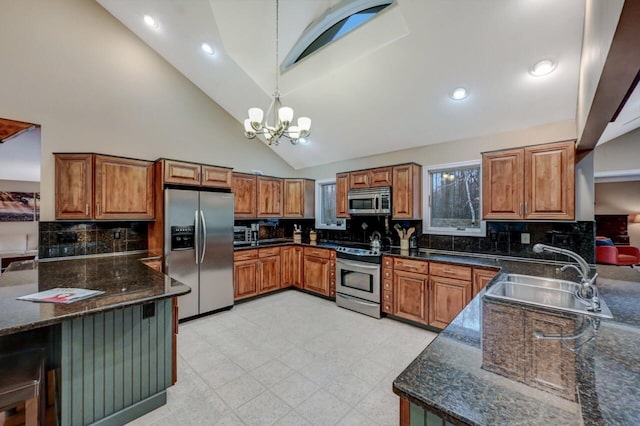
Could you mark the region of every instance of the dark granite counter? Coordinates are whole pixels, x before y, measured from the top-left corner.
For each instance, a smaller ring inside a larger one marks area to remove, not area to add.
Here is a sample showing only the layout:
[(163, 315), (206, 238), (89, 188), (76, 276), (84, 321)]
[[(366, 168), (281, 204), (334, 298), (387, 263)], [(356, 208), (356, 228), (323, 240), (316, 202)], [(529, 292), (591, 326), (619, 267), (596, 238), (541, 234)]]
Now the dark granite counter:
[[(598, 265), (598, 286), (615, 319), (596, 320), (583, 315), (565, 314), (524, 305), (503, 303), (484, 297), (483, 289), (454, 320), (394, 381), (393, 388), (396, 394), (455, 424), (489, 425), (500, 424), (536, 425), (544, 424), (571, 425), (636, 425), (640, 418), (640, 319), (640, 271), (624, 267)], [(504, 272), (576, 279), (559, 271), (559, 265), (514, 260), (452, 256), (424, 252), (402, 253), (393, 251), (389, 254), (441, 262), (464, 263), (475, 266), (500, 268)], [(549, 336), (556, 334), (577, 336), (571, 339), (537, 339), (533, 333), (540, 330)]]
[[(190, 288), (173, 279), (142, 264), (140, 260), (146, 256), (138, 254), (102, 257), (46, 262), (22, 262), (11, 266), (8, 271), (0, 275), (0, 336), (33, 329), (58, 323), (71, 318), (178, 296), (190, 292)], [(101, 290), (106, 293), (91, 298), (67, 304), (39, 303), (17, 300), (17, 297), (58, 287), (72, 287)]]

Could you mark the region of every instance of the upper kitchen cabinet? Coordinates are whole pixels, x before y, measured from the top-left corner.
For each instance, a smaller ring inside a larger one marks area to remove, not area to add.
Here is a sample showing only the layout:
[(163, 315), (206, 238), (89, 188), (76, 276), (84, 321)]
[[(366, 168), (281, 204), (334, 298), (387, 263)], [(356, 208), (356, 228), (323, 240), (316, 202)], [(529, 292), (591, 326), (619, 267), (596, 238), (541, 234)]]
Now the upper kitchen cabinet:
[(152, 162), (124, 158), (95, 155), (95, 219), (137, 219), (141, 220), (154, 218), (154, 175)]
[(286, 218), (313, 218), (315, 213), (315, 181), (308, 179), (284, 179), (284, 207), (283, 216)]
[(277, 218), (283, 216), (283, 179), (277, 178), (259, 176), (257, 179), (257, 217), (262, 218)]
[(570, 141), (492, 152), (483, 154), (482, 172), (483, 176), (483, 219), (571, 220), (575, 219), (575, 143)]
[(232, 173), (231, 189), (234, 194), (234, 217), (239, 218), (256, 218), (256, 198), (257, 178), (255, 175), (236, 173)]
[(422, 215), (421, 182), (422, 166), (415, 164), (407, 164), (393, 167), (392, 204), (392, 219), (420, 219)]
[(55, 154), (55, 215), (56, 219), (65, 219), (76, 220), (89, 219), (93, 218), (93, 154)]
[(349, 181), (350, 183), (349, 189), (363, 189), (375, 187), (390, 187), (392, 184), (392, 167), (385, 167), (383, 168), (371, 169), (351, 172)]
[(152, 162), (139, 160), (91, 154), (55, 154), (56, 219), (61, 220), (101, 219), (114, 220), (143, 220), (154, 219), (154, 170)]
[(231, 182), (232, 170), (228, 168), (213, 166), (170, 160), (161, 160), (163, 168), (163, 177), (164, 183), (221, 188), (227, 189), (231, 187)]
[(349, 183), (350, 173), (341, 173), (336, 175), (336, 218), (350, 218), (348, 211), (348, 197)]

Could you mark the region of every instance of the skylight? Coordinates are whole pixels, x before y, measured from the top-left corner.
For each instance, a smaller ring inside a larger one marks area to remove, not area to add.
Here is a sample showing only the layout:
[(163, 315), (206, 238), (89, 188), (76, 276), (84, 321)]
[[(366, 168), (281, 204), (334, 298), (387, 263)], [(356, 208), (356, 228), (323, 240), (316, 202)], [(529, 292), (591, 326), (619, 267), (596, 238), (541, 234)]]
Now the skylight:
[(283, 70), (288, 68), (318, 50), (344, 36), (356, 28), (364, 24), (390, 5), (394, 3), (394, 0), (345, 0), (335, 7), (328, 10), (317, 20), (311, 24), (294, 46), (282, 65)]

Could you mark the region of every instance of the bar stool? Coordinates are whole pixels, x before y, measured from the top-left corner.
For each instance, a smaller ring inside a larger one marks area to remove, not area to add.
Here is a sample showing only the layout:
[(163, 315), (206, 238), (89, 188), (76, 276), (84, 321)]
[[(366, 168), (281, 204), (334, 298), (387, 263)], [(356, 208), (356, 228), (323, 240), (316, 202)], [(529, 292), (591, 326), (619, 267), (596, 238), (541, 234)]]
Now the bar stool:
[[(32, 350), (0, 356), (0, 413), (15, 408), (24, 403), (25, 407), (25, 426), (35, 426), (43, 424), (44, 416), (43, 406), (44, 398), (42, 390), (44, 382), (44, 359), (43, 352), (38, 350)], [(8, 422), (10, 417), (3, 419)]]

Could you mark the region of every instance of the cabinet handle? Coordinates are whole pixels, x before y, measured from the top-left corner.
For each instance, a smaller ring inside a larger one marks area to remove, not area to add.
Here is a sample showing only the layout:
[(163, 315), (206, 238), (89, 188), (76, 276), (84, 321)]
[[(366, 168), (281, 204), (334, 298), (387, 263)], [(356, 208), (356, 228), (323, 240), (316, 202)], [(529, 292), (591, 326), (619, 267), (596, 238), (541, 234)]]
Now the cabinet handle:
[(200, 180), (200, 175), (199, 171), (196, 171), (195, 174), (195, 180), (198, 181)]
[(522, 216), (522, 211), (523, 203), (519, 203), (518, 215), (521, 216)]
[(443, 269), (444, 274), (445, 273), (448, 273), (451, 274), (455, 272), (453, 270)]
[(525, 216), (529, 215), (528, 214), (528, 204), (529, 203), (525, 202), (524, 205)]
[(96, 214), (99, 215), (100, 215), (100, 203), (96, 203)]
[(85, 215), (89, 216), (87, 215), (89, 215), (89, 205), (90, 204), (86, 203), (85, 208)]

